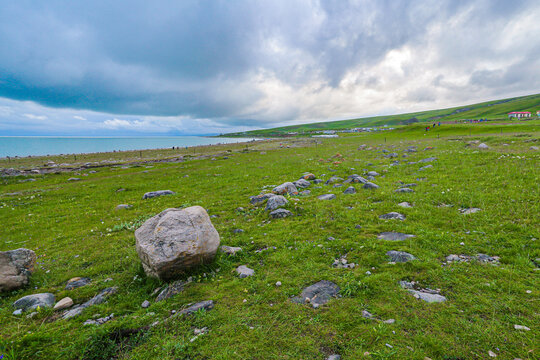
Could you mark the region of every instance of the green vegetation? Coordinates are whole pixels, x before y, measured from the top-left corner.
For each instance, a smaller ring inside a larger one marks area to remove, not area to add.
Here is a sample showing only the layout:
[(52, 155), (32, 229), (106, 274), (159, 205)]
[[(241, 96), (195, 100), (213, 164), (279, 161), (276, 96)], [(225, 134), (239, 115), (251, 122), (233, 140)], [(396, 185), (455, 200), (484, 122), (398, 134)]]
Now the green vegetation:
[[(79, 156), (77, 162), (111, 159), (122, 164), (57, 174), (31, 175), (37, 181), (23, 182), (27, 176), (0, 177), (0, 251), (26, 247), (37, 252), (39, 265), (27, 288), (0, 297), (0, 354), (7, 359), (322, 359), (335, 352), (345, 359), (488, 359), (490, 350), (501, 359), (535, 359), (539, 357), (540, 284), (534, 259), (540, 257), (540, 152), (530, 146), (540, 146), (540, 120), (507, 125), (481, 124), (444, 125), (426, 133), (420, 123), (381, 133), (350, 134), (334, 139), (288, 139), (244, 145), (227, 145), (194, 149), (142, 152), (144, 160), (185, 156), (185, 161), (128, 165), (141, 159), (136, 152)], [(201, 205), (208, 211), (224, 245), (243, 247), (243, 251), (232, 257), (219, 252), (214, 262), (185, 275), (193, 278), (182, 293), (156, 304), (154, 290), (164, 284), (146, 277), (135, 250), (134, 229), (147, 218), (168, 208)], [(291, 197), (287, 208), (296, 216), (271, 220), (265, 211), (249, 204), (249, 196), (287, 181), (293, 181), (308, 171), (325, 180), (334, 175), (345, 178), (351, 174), (364, 174), (364, 169), (381, 173), (374, 181), (381, 188), (369, 191), (354, 183), (358, 193), (348, 196), (330, 185), (310, 185), (311, 196)], [(119, 288), (105, 303), (86, 309), (79, 317), (63, 321), (52, 309), (42, 309), (33, 318), (12, 315), (12, 302), (25, 295), (52, 291), (58, 300), (68, 295), (79, 305), (110, 285)], [(288, 300), (319, 279), (332, 281), (341, 287), (340, 297), (317, 309)], [(430, 289), (439, 289), (448, 301), (429, 304), (417, 299), (399, 286), (400, 280), (413, 280)], [(213, 299), (215, 309), (151, 326), (191, 303)], [(480, 253), (501, 257), (499, 266), (476, 262), (442, 265), (448, 254), (476, 255)], [(74, 158), (39, 158), (2, 160), (1, 167), (32, 168), (52, 160), (74, 163)], [(419, 259), (406, 263), (389, 264), (386, 251), (405, 250)], [(379, 240), (376, 235), (387, 230), (417, 235), (402, 242)], [(78, 276), (92, 278), (91, 284), (74, 290), (64, 290), (67, 279)], [(177, 195), (142, 200), (145, 191), (172, 189)], [(333, 260), (342, 256), (359, 265), (352, 269), (332, 268)], [(255, 270), (255, 276), (240, 280), (233, 270), (243, 264)], [(114, 319), (102, 325), (83, 325), (84, 321), (113, 313)], [(407, 216), (404, 221), (378, 219), (380, 215), (394, 210)], [(415, 193), (395, 193), (401, 183), (416, 183)], [(438, 158), (428, 170), (418, 171), (427, 163), (406, 164), (430, 157)], [(481, 212), (462, 216), (459, 208), (481, 207)], [(317, 195), (335, 193), (336, 200), (319, 201)], [(384, 158), (383, 149), (400, 154), (398, 158)], [(193, 330), (206, 327), (209, 332), (196, 337)], [(407, 200), (415, 206), (403, 209), (396, 204)], [(115, 210), (117, 204), (133, 204), (131, 209)], [(370, 311), (377, 319), (363, 318), (362, 310)], [(475, 139), (491, 147), (480, 151)], [(529, 327), (530, 331), (513, 329), (515, 324)], [(151, 302), (149, 309), (140, 308), (144, 299)], [(404, 153), (413, 144), (419, 152)], [(71, 177), (80, 177), (80, 181), (66, 181)], [(393, 325), (381, 322), (395, 318)], [(400, 165), (388, 166), (397, 159)]]
[(469, 119), (508, 120), (508, 113), (514, 111), (531, 111), (533, 118), (540, 109), (540, 94), (491, 101), (475, 104), (445, 109), (433, 110), (411, 113), (394, 115), (369, 117), (345, 120), (305, 124), (228, 134), (222, 136), (255, 136), (264, 137), (283, 136), (290, 132), (307, 133), (315, 131), (330, 130), (343, 130), (361, 127), (372, 127), (376, 126), (389, 125), (393, 126), (402, 124), (406, 121), (415, 118), (420, 122), (451, 122)]

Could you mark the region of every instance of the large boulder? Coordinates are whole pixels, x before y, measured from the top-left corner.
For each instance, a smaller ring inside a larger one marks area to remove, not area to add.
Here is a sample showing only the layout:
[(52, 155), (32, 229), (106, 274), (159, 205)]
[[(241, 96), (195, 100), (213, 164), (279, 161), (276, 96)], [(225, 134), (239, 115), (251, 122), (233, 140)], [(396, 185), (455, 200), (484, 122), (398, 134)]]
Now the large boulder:
[(276, 195), (270, 198), (269, 198), (266, 205), (265, 210), (270, 211), (272, 211), (280, 207), (285, 206), (288, 202), (286, 198), (281, 195)]
[(31, 250), (23, 248), (20, 248), (15, 250), (0, 252), (0, 292), (16, 290), (28, 284), (30, 275), (34, 271), (34, 267), (36, 262), (36, 254)]
[(136, 243), (136, 250), (142, 262), (143, 267), (147, 275), (165, 280), (173, 279), (187, 270), (194, 267), (213, 260), (220, 243), (220, 238), (211, 221), (206, 211), (201, 206), (195, 206), (182, 209), (168, 209), (146, 221), (140, 228), (135, 231)]
[(19, 299), (12, 304), (15, 309), (20, 309), (23, 311), (31, 310), (39, 308), (50, 307), (54, 306), (55, 302), (55, 296), (51, 293), (43, 293), (39, 294), (36, 294), (25, 296)]
[(289, 193), (287, 194), (294, 195), (298, 195), (298, 191), (296, 186), (291, 182), (286, 182), (274, 188), (272, 191), (274, 194), (283, 195)]

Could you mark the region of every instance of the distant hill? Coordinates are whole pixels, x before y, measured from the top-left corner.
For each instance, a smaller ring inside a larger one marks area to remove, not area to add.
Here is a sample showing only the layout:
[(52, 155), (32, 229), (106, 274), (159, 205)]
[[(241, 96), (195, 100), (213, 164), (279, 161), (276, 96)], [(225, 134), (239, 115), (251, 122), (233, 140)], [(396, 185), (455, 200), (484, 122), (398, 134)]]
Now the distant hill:
[(535, 94), (526, 96), (497, 100), (451, 108), (385, 116), (379, 116), (324, 122), (296, 125), (281, 127), (226, 134), (222, 136), (259, 136), (268, 137), (285, 135), (290, 132), (296, 132), (300, 134), (307, 132), (326, 130), (342, 130), (360, 127), (369, 127), (387, 125), (405, 125), (418, 122), (442, 122), (469, 119), (507, 119), (507, 112), (516, 111), (531, 111), (532, 115), (536, 116), (536, 111), (540, 110), (540, 94)]

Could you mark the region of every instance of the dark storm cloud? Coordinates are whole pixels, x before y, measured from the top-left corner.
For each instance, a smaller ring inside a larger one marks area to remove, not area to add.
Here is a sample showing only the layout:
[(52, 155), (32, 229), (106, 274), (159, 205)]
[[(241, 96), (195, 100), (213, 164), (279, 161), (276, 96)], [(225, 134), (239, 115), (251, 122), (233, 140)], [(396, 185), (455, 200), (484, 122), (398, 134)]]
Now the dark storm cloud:
[[(272, 123), (302, 119), (318, 119), (358, 114), (369, 105), (373, 114), (382, 99), (393, 98), (396, 111), (419, 102), (436, 105), (444, 99), (461, 99), (467, 86), (474, 90), (477, 97), (506, 94), (500, 92), (507, 86), (513, 91), (534, 89), (535, 84), (523, 85), (537, 70), (539, 51), (530, 41), (539, 35), (537, 26), (519, 26), (520, 19), (539, 18), (539, 4), (534, 1), (429, 1), (113, 1), (81, 1), (2, 1), (0, 14), (0, 97), (20, 101), (29, 100), (51, 108), (66, 108), (142, 116), (181, 116), (194, 119), (213, 119), (217, 124), (266, 126)], [(364, 90), (379, 93), (362, 96)], [(515, 44), (524, 44), (516, 54)], [(381, 104), (380, 109), (389, 109), (388, 104)], [(513, 39), (504, 38), (510, 32)]]

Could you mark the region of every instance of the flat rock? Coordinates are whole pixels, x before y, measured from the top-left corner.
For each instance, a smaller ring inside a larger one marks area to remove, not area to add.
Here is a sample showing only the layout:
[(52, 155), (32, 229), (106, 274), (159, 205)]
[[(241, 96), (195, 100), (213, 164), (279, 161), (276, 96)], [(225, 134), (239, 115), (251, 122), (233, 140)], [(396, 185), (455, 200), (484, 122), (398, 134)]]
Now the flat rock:
[(415, 237), (415, 235), (396, 232), (382, 232), (382, 233), (378, 235), (378, 239), (381, 239), (389, 241), (403, 241), (410, 238)]
[(325, 183), (327, 185), (331, 184), (338, 183), (344, 180), (343, 178), (337, 176), (333, 176), (329, 178)]
[(156, 302), (162, 301), (183, 292), (186, 283), (180, 279), (169, 284), (162, 290), (161, 291), (156, 298)]
[(167, 209), (146, 221), (140, 228), (135, 231), (136, 249), (147, 276), (156, 277), (162, 280), (174, 279), (187, 270), (209, 262), (213, 260), (220, 243), (220, 237), (213, 225), (206, 211), (201, 206), (194, 206), (183, 209)]
[(402, 202), (397, 205), (404, 208), (410, 208), (414, 206), (411, 203), (407, 202)]
[(269, 215), (273, 218), (275, 219), (279, 218), (283, 218), (287, 217), (292, 216), (292, 214), (289, 210), (283, 209), (280, 208), (280, 209), (273, 210)]
[(310, 186), (311, 184), (310, 182), (304, 179), (300, 179), (292, 183), (298, 188), (306, 188)]
[(117, 287), (110, 287), (104, 289), (99, 293), (95, 296), (86, 302), (71, 309), (63, 313), (62, 319), (67, 319), (75, 317), (81, 314), (83, 310), (91, 306), (97, 305), (105, 302), (108, 297), (113, 294), (117, 292)]
[(433, 168), (433, 165), (427, 165), (425, 166), (424, 166), (420, 168), (419, 167), (419, 171), (423, 171), (427, 169)]
[(70, 307), (73, 306), (73, 300), (69, 297), (64, 297), (54, 305), (54, 310), (62, 310)]
[(120, 204), (118, 205), (117, 205), (115, 209), (118, 210), (125, 210), (129, 209), (133, 207), (133, 205), (127, 204)]
[(170, 190), (159, 190), (157, 191), (148, 192), (143, 195), (143, 199), (147, 199), (156, 197), (160, 196), (169, 195), (173, 195), (176, 193)]
[(306, 174), (302, 175), (301, 179), (308, 180), (315, 180), (316, 178), (316, 176), (314, 174), (310, 173), (304, 173)]
[(142, 308), (148, 308), (150, 306), (150, 302), (147, 300), (145, 300), (141, 305)]
[(384, 214), (379, 216), (380, 219), (388, 220), (390, 219), (403, 220), (401, 221), (405, 220), (405, 216), (402, 214), (395, 212), (389, 212), (391, 213)]
[(309, 190), (303, 190), (305, 191), (301, 191), (299, 194), (299, 195), (304, 196), (306, 196), (311, 195), (311, 191)]
[(247, 267), (248, 266), (242, 265), (236, 268), (236, 270), (239, 276), (239, 278), (244, 278), (255, 275), (254, 274), (254, 270)]
[(221, 246), (220, 248), (222, 252), (223, 252), (228, 255), (234, 255), (238, 252), (243, 250), (241, 249), (243, 248), (239, 247)]
[(472, 214), (478, 212), (482, 210), (483, 209), (477, 208), (461, 208), (463, 209), (459, 209), (460, 213), (464, 215)]
[(321, 200), (331, 200), (336, 198), (336, 195), (334, 194), (326, 194), (318, 196), (318, 199)]
[(7, 251), (0, 251), (0, 293), (2, 292), (15, 290), (23, 287), (27, 285), (36, 263), (36, 254), (31, 250), (23, 248), (19, 248), (19, 249)]
[(514, 325), (514, 329), (519, 330), (531, 331), (530, 330), (530, 328), (526, 326), (520, 325)]
[(273, 193), (279, 195), (283, 195), (288, 193), (290, 195), (297, 195), (298, 191), (295, 185), (291, 182), (287, 182), (275, 187), (272, 191)]
[(393, 251), (389, 251), (385, 254), (390, 258), (392, 262), (396, 262), (402, 263), (417, 259), (412, 254), (405, 252), (401, 251), (397, 251), (391, 250)]
[(450, 263), (453, 262), (469, 262), (475, 260), (484, 263), (499, 264), (500, 257), (496, 256), (491, 256), (484, 254), (479, 253), (475, 256), (463, 255), (459, 255), (453, 254), (449, 255), (445, 258), (446, 262)]
[(380, 175), (378, 172), (374, 171), (370, 171), (365, 175), (375, 177), (377, 176), (381, 176)]
[(68, 281), (65, 287), (66, 290), (71, 290), (87, 285), (91, 283), (91, 279), (86, 277), (80, 278), (82, 277), (76, 277), (69, 280)]
[(339, 286), (338, 286), (332, 282), (326, 280), (322, 280), (304, 289), (300, 295), (291, 299), (292, 302), (304, 304), (308, 303), (315, 307), (326, 304), (330, 299), (337, 296), (340, 290)]
[(347, 187), (349, 188), (345, 189), (343, 193), (346, 194), (354, 194), (356, 193), (356, 189), (355, 188), (351, 186), (352, 187)]
[(482, 143), (478, 145), (478, 148), (481, 149), (489, 149), (489, 146), (487, 144), (483, 143)]
[(436, 294), (415, 290), (410, 289), (408, 290), (415, 298), (420, 299), (429, 303), (437, 303), (444, 302), (448, 299), (440, 294)]
[(41, 294), (36, 294), (25, 296), (19, 299), (12, 304), (15, 309), (24, 311), (33, 310), (39, 307), (41, 308), (48, 307), (53, 307), (55, 303), (55, 296), (51, 293), (39, 293)]
[(363, 186), (364, 189), (378, 189), (379, 187), (379, 186), (371, 182), (366, 182)]
[(276, 195), (274, 196), (269, 198), (266, 204), (265, 210), (268, 211), (272, 211), (285, 205), (288, 204), (288, 201), (284, 196), (280, 195)]
[(108, 316), (96, 319), (89, 319), (84, 322), (83, 325), (101, 325), (113, 319), (114, 318), (114, 314), (111, 314)]
[(401, 188), (397, 189), (394, 191), (397, 193), (410, 193), (414, 192), (414, 190), (406, 187)]
[(418, 161), (420, 163), (424, 163), (431, 162), (439, 160), (438, 159), (434, 157), (428, 157), (430, 158), (426, 158)]
[(72, 177), (67, 180), (69, 181), (80, 181), (81, 179), (80, 178)]
[(276, 194), (270, 193), (266, 193), (268, 194), (263, 194), (255, 196), (251, 196), (250, 199), (250, 203), (254, 205), (257, 205), (263, 203), (273, 196), (276, 196)]
[(202, 309), (206, 310), (206, 311), (210, 310), (214, 308), (214, 302), (211, 300), (206, 300), (208, 301), (203, 301), (195, 304), (191, 306), (176, 313), (177, 316), (184, 315), (189, 315), (194, 313)]

